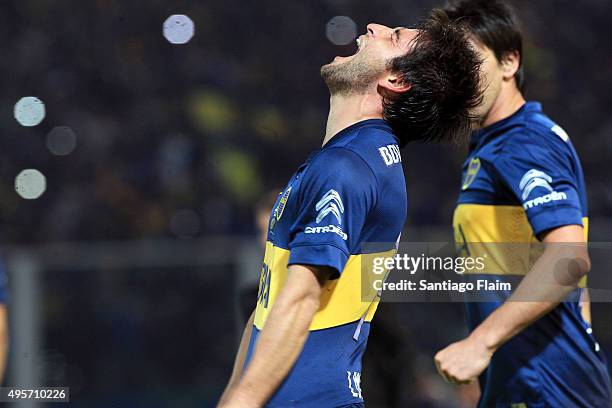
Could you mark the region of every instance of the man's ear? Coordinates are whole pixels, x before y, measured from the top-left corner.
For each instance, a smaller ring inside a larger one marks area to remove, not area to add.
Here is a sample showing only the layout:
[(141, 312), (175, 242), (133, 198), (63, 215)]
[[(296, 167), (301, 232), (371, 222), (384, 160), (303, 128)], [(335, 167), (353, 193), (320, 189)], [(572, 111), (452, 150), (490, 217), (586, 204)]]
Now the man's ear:
[(518, 51), (513, 51), (505, 54), (502, 59), (501, 63), (501, 67), (504, 80), (508, 80), (513, 79), (520, 66), (520, 55)]
[(379, 80), (378, 85), (382, 89), (384, 93), (401, 94), (406, 92), (411, 89), (412, 85), (408, 83), (402, 82), (399, 77), (395, 74), (390, 73)]

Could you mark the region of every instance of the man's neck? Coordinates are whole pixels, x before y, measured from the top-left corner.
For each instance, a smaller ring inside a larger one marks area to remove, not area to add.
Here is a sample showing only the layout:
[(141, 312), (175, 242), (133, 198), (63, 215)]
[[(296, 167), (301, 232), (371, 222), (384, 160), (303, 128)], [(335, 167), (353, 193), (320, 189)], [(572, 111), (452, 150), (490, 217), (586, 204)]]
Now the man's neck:
[(382, 119), (382, 101), (380, 95), (368, 93), (370, 94), (334, 95), (330, 96), (330, 108), (327, 123), (325, 137), (322, 144), (325, 145), (331, 138), (344, 129), (358, 122), (369, 119)]
[(526, 102), (521, 92), (514, 85), (503, 88), (488, 114), (486, 119), (481, 127), (486, 127), (509, 117), (518, 111)]

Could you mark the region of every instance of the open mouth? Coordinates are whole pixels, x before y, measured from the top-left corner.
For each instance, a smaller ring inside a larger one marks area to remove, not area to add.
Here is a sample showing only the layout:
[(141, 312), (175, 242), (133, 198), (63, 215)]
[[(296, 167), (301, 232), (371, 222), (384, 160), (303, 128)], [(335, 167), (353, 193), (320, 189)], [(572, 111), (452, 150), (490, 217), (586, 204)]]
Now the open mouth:
[(355, 42), (357, 46), (357, 48), (353, 54), (352, 55), (344, 56), (338, 56), (333, 60), (341, 60), (341, 61), (352, 58), (360, 52), (364, 44), (364, 41), (360, 38), (362, 37), (358, 37)]

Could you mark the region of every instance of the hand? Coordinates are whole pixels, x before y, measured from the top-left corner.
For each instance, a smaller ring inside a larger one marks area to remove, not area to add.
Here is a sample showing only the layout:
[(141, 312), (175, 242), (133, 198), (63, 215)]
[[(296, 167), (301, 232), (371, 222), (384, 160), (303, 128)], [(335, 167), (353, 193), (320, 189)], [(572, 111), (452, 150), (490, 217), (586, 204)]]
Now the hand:
[(479, 340), (470, 336), (463, 340), (452, 344), (441, 350), (434, 357), (436, 366), (439, 373), (447, 382), (458, 384), (468, 384), (475, 380), (488, 366), (494, 351), (485, 346), (485, 344)]

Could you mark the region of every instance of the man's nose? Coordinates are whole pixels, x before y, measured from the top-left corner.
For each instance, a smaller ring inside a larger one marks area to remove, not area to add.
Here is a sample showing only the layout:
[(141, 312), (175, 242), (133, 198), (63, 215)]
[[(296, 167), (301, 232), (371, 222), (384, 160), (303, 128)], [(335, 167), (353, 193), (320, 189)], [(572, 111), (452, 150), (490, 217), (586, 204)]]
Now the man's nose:
[(380, 36), (386, 31), (392, 30), (389, 27), (382, 25), (374, 23), (371, 23), (367, 25), (367, 30), (369, 35), (371, 35), (375, 37)]

